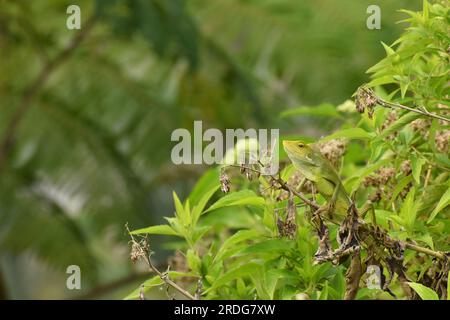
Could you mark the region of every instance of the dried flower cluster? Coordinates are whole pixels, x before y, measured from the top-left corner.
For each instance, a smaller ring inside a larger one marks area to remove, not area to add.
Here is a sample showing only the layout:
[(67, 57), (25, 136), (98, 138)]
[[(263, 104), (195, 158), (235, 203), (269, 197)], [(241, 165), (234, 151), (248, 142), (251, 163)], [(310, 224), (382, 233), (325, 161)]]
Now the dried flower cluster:
[[(444, 130), (439, 130), (435, 132), (435, 140), (436, 148), (439, 152), (444, 153), (448, 153), (449, 151), (450, 130), (446, 129), (442, 129)], [(430, 119), (417, 119), (411, 123), (411, 126), (415, 132), (419, 132), (426, 141), (429, 137), (429, 135), (432, 122)], [(441, 115), (446, 116), (450, 115), (450, 109), (446, 106), (442, 104), (438, 104), (438, 108), (444, 111), (439, 112)], [(443, 120), (439, 120), (439, 125), (444, 126), (449, 123)]]
[(142, 258), (146, 258), (146, 255), (150, 254), (150, 247), (148, 241), (146, 237), (142, 237), (139, 241), (132, 239), (131, 244), (130, 260), (134, 263), (137, 261)]
[(411, 164), (410, 160), (404, 160), (400, 166), (400, 169), (405, 176), (410, 175), (412, 172)]
[(297, 211), (293, 196), (294, 195), (290, 194), (288, 202), (286, 209), (286, 217), (284, 221), (278, 218), (277, 223), (279, 233), (282, 237), (286, 237), (291, 239), (295, 238), (296, 232), (297, 231), (296, 216)]
[(436, 148), (439, 152), (443, 153), (447, 153), (450, 151), (449, 150), (450, 130), (449, 130), (445, 129), (447, 130), (437, 131), (435, 137)]
[(376, 188), (376, 189), (373, 193), (369, 195), (369, 200), (373, 203), (379, 202), (381, 200), (386, 189), (386, 185), (388, 184), (389, 180), (395, 176), (395, 168), (380, 168), (371, 175), (365, 177), (362, 184), (366, 187), (372, 186)]
[(411, 124), (412, 129), (416, 132), (418, 132), (426, 139), (428, 138), (429, 130), (431, 126), (432, 121), (429, 119), (415, 119)]
[(345, 140), (339, 139), (336, 139), (325, 142), (319, 143), (318, 146), (322, 155), (326, 157), (335, 168), (338, 168), (340, 164), (342, 156), (343, 156), (346, 150), (346, 144)]
[(222, 169), (220, 175), (220, 179), (221, 191), (225, 193), (228, 193), (230, 190), (231, 181), (230, 180), (224, 169)]
[(362, 88), (363, 87), (359, 88), (356, 95), (355, 102), (356, 110), (361, 113), (364, 113), (367, 108), (368, 115), (371, 120), (374, 112), (374, 108), (377, 104), (377, 99), (373, 93), (374, 92), (370, 89)]
[(371, 186), (377, 187), (386, 185), (391, 178), (395, 176), (395, 169), (393, 168), (384, 168), (384, 167), (379, 169), (372, 174), (367, 177), (365, 177), (363, 181), (363, 185), (366, 187)]
[[(384, 121), (381, 126), (381, 130), (383, 131), (386, 129), (393, 123), (398, 119), (398, 115), (396, 111), (391, 111), (387, 113), (387, 114)], [(392, 132), (387, 138), (388, 140), (392, 140), (397, 136), (397, 132)]]
[[(389, 199), (392, 197), (392, 183), (390, 183), (396, 172), (394, 168), (385, 168), (383, 167), (376, 171), (371, 175), (364, 178), (363, 183), (364, 186), (367, 187), (371, 186), (377, 188), (373, 193), (369, 195), (369, 200), (374, 203), (380, 201), (384, 197), (385, 199)], [(412, 172), (411, 164), (410, 160), (404, 160), (400, 166), (401, 172), (406, 176), (411, 174)], [(412, 186), (412, 183), (408, 183), (399, 194), (401, 198), (405, 198), (409, 192)], [(389, 183), (391, 187), (387, 187)]]

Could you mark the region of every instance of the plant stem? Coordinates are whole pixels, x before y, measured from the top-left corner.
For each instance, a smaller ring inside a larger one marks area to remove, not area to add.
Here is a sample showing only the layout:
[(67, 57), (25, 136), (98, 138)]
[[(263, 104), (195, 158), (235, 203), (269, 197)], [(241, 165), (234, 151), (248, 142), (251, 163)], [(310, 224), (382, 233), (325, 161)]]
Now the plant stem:
[(139, 257), (143, 258), (146, 263), (151, 271), (157, 274), (164, 283), (173, 288), (190, 300), (198, 300), (194, 296), (180, 286), (169, 278), (167, 273), (160, 272), (156, 266), (154, 266), (150, 258), (151, 253), (149, 247), (146, 236), (141, 243), (135, 240), (128, 227), (126, 224), (126, 228), (132, 240), (133, 246), (136, 245), (139, 251)]
[(161, 279), (163, 281), (168, 285), (172, 287), (187, 298), (191, 300), (196, 300), (196, 298), (187, 291), (181, 287), (173, 281), (165, 274), (164, 274), (157, 269), (152, 263), (150, 258), (149, 255), (145, 255), (145, 260), (151, 271), (155, 272)]
[(361, 89), (374, 98), (375, 98), (377, 103), (382, 106), (386, 108), (397, 108), (410, 111), (413, 112), (430, 117), (448, 122), (450, 123), (450, 119), (433, 113), (429, 112), (425, 107), (413, 108), (397, 103), (389, 102), (377, 96), (373, 91), (373, 90), (361, 87)]
[(434, 251), (430, 249), (415, 245), (415, 244), (405, 242), (405, 247), (409, 249), (435, 257), (439, 259), (443, 260), (447, 259), (447, 257), (444, 253), (440, 252)]
[[(280, 177), (270, 176), (273, 180), (279, 184), (281, 188), (289, 192), (290, 192), (298, 197), (308, 205), (317, 210), (321, 207), (315, 202), (310, 200), (290, 186)], [(435, 257), (439, 259), (444, 260), (448, 257), (442, 252), (434, 251), (430, 249), (426, 248), (410, 243), (406, 242), (402, 242), (406, 248)], [(365, 214), (370, 208), (370, 203), (364, 206), (358, 214), (358, 216), (361, 216), (361, 211)], [(249, 167), (244, 167), (247, 169), (254, 172), (261, 173), (260, 171)], [(242, 165), (228, 165), (234, 167), (242, 167)]]

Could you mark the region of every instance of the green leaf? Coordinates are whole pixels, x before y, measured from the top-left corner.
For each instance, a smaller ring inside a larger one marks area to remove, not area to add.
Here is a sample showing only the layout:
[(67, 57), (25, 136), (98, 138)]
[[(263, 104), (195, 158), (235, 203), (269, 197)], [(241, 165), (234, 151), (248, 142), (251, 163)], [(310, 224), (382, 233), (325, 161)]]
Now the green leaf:
[(204, 226), (196, 228), (195, 228), (193, 232), (191, 237), (193, 242), (195, 243), (200, 240), (203, 236), (213, 228), (212, 226)]
[(320, 295), (318, 299), (319, 300), (327, 300), (328, 296), (328, 281), (325, 281), (322, 291), (321, 290)]
[(240, 297), (244, 297), (246, 294), (246, 286), (244, 281), (240, 278), (238, 278), (236, 282), (236, 286), (237, 292), (238, 293)]
[(430, 234), (428, 234), (428, 233), (416, 238), (416, 240), (423, 242), (429, 246), (432, 250), (435, 250), (434, 245), (433, 239)]
[(319, 141), (324, 142), (338, 138), (359, 139), (363, 139), (361, 140), (374, 138), (374, 133), (370, 133), (360, 128), (349, 128), (351, 129), (346, 129), (340, 130), (330, 135), (325, 137)]
[(189, 268), (195, 272), (200, 273), (201, 264), (201, 260), (197, 254), (191, 249), (189, 249), (186, 254), (186, 260)]
[(423, 165), (426, 163), (426, 160), (422, 158), (418, 158), (417, 156), (413, 155), (411, 159), (412, 169), (412, 174), (416, 183), (419, 184), (420, 184), (420, 177)]
[[(450, 281), (447, 281), (447, 300), (450, 300)], [(450, 273), (449, 271), (447, 279), (450, 279)]]
[(256, 196), (254, 192), (250, 190), (244, 190), (235, 192), (225, 196), (220, 199), (208, 208), (205, 212), (209, 212), (223, 207), (231, 206), (246, 205), (250, 205), (259, 207), (263, 207), (265, 203), (264, 198)]
[[(329, 288), (334, 289), (334, 293), (335, 293), (333, 297), (334, 300), (339, 300), (343, 299), (345, 291), (345, 282), (344, 271), (341, 269), (336, 272), (336, 273), (333, 279), (330, 284)], [(329, 295), (332, 291), (330, 290)]]
[(283, 239), (270, 239), (248, 246), (242, 253), (252, 254), (257, 253), (271, 253), (280, 255), (281, 254), (292, 249), (294, 244), (290, 241)]
[(192, 224), (195, 226), (207, 203), (220, 186), (216, 185), (209, 190), (205, 192), (199, 201), (197, 205), (196, 204), (192, 210)]
[(152, 226), (145, 228), (138, 229), (131, 232), (131, 234), (135, 235), (136, 234), (149, 234), (166, 235), (181, 236), (180, 234), (176, 232), (173, 228), (167, 225), (155, 225), (157, 226)]
[(281, 117), (298, 116), (305, 115), (309, 116), (332, 117), (341, 117), (340, 113), (337, 111), (336, 107), (331, 104), (323, 104), (316, 106), (312, 107), (308, 106), (304, 106), (292, 109), (287, 110), (281, 113), (280, 115)]
[(429, 17), (429, 4), (427, 0), (423, 0), (423, 19), (425, 23), (428, 21)]
[(262, 266), (256, 263), (251, 262), (246, 264), (237, 266), (237, 267), (231, 269), (221, 276), (215, 279), (212, 284), (210, 288), (209, 288), (204, 292), (208, 292), (226, 284), (235, 279), (242, 278), (250, 275), (258, 271)]
[(439, 201), (437, 205), (431, 214), (427, 222), (427, 223), (431, 223), (439, 212), (450, 204), (450, 186)]
[(155, 276), (145, 281), (140, 287), (136, 289), (124, 298), (124, 300), (128, 300), (139, 299), (140, 294), (141, 292), (145, 293), (153, 287), (162, 285), (164, 283), (159, 276)]
[(393, 190), (392, 195), (391, 201), (394, 201), (397, 197), (413, 179), (414, 178), (410, 175), (404, 177), (399, 181), (398, 182)]
[(175, 194), (177, 193), (173, 192), (173, 197), (176, 211), (176, 215), (182, 224), (185, 226), (189, 225), (190, 221), (190, 216), (189, 212), (186, 211), (177, 195)]
[(392, 160), (386, 159), (382, 160), (369, 165), (366, 165), (364, 169), (363, 170), (358, 172), (353, 176), (346, 180), (344, 185), (346, 188), (351, 187), (351, 191), (350, 194), (353, 194), (359, 187), (363, 179), (378, 169), (391, 161)]
[(219, 167), (216, 167), (205, 172), (198, 181), (195, 185), (190, 194), (188, 198), (193, 206), (197, 205), (204, 197), (205, 193), (206, 193), (213, 189), (218, 190), (216, 189), (220, 186), (219, 181)]
[(407, 91), (410, 84), (410, 82), (401, 81), (400, 84), (401, 94), (402, 100), (405, 96)]
[(398, 82), (390, 75), (386, 75), (374, 79), (367, 84), (368, 87), (373, 87), (382, 85), (387, 84), (394, 83)]
[(411, 188), (411, 189), (406, 197), (405, 201), (404, 201), (400, 212), (400, 216), (405, 222), (409, 232), (412, 232), (414, 224), (416, 219), (418, 208), (420, 204), (419, 203), (414, 201), (415, 192), (415, 188)]
[(381, 41), (382, 44), (386, 52), (387, 56), (391, 56), (391, 55), (395, 54), (395, 51), (390, 47), (383, 42)]
[(419, 283), (409, 282), (407, 282), (410, 287), (419, 295), (422, 300), (439, 300), (438, 294), (433, 290)]
[(391, 215), (386, 218), (394, 222), (403, 227), (407, 227), (407, 224), (405, 220), (401, 217), (397, 215)]
[(388, 136), (397, 131), (398, 131), (408, 124), (417, 119), (421, 116), (418, 114), (413, 112), (409, 112), (397, 120), (386, 129), (385, 130), (381, 132), (381, 134), (377, 136), (373, 143), (381, 142), (387, 138)]
[(255, 230), (240, 230), (226, 240), (223, 243), (216, 255), (214, 259), (218, 261), (227, 253), (230, 248), (240, 242), (245, 241), (249, 239), (257, 239), (260, 234), (260, 233)]
[[(152, 288), (158, 286), (163, 285), (164, 283), (159, 276), (153, 276), (153, 277), (143, 282), (140, 286), (127, 296), (123, 299), (126, 300), (139, 299), (140, 292), (144, 293), (148, 291)], [(195, 276), (194, 274), (190, 273), (186, 273), (174, 271), (170, 271), (169, 270), (168, 275), (170, 279), (175, 279), (183, 277), (188, 277)]]

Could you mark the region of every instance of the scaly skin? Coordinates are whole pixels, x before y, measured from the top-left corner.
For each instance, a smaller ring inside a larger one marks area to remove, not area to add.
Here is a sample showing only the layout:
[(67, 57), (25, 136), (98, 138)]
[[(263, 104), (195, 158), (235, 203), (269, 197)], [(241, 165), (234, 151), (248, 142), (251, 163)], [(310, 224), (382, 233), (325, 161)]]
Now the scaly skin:
[(327, 218), (336, 223), (340, 223), (345, 217), (349, 208), (351, 201), (343, 186), (338, 174), (330, 163), (321, 153), (317, 147), (313, 144), (307, 144), (300, 140), (291, 141), (283, 140), (283, 147), (294, 166), (298, 170), (309, 180), (313, 182), (318, 192), (327, 200), (328, 206), (328, 210), (323, 210), (328, 212)]

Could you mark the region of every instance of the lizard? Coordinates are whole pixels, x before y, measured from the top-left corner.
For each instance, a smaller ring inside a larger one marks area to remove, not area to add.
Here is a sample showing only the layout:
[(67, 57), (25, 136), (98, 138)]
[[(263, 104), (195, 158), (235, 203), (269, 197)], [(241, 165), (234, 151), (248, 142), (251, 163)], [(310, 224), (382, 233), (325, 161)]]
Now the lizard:
[[(323, 217), (333, 222), (338, 224), (343, 221), (347, 214), (352, 203), (351, 199), (347, 193), (338, 174), (329, 161), (323, 156), (318, 148), (315, 144), (308, 144), (300, 140), (291, 141), (283, 140), (283, 146), (294, 167), (301, 172), (306, 179), (312, 181), (317, 190), (327, 201), (327, 206), (323, 207), (321, 211), (327, 214)], [(301, 184), (305, 182), (303, 180)]]

